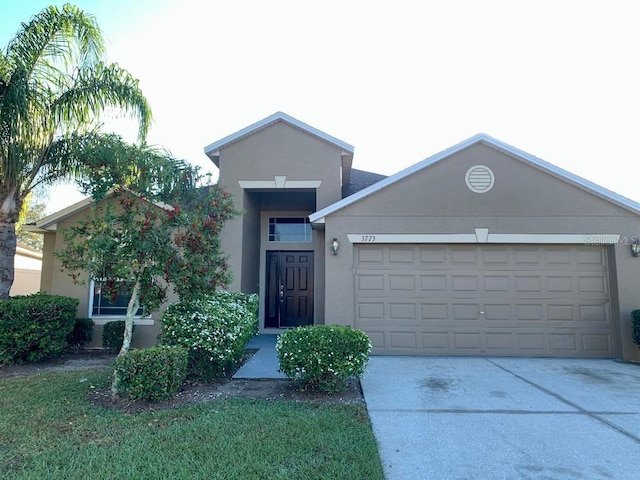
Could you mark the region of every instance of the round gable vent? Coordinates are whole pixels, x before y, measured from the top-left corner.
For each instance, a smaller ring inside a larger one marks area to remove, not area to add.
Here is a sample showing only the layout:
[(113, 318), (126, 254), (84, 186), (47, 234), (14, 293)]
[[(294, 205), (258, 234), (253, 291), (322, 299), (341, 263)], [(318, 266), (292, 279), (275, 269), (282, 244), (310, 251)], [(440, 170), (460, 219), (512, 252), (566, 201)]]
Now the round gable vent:
[(468, 188), (475, 193), (485, 193), (491, 190), (494, 184), (495, 178), (491, 169), (484, 165), (475, 165), (468, 169), (465, 176), (465, 181)]

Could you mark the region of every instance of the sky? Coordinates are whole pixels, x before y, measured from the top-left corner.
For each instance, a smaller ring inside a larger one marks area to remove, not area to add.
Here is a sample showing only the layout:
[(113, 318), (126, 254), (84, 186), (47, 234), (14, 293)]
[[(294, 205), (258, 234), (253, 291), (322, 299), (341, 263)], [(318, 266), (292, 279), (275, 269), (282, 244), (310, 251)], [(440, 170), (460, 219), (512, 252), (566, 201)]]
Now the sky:
[[(78, 0), (73, 3), (96, 17), (106, 39), (109, 59), (130, 71), (137, 79), (153, 110), (154, 122), (147, 141), (218, 175), (215, 167), (202, 152), (205, 146), (279, 110), (355, 146), (354, 168), (390, 175), (482, 132), (627, 197), (640, 202), (637, 140), (640, 135), (640, 33), (634, 0), (487, 0), (395, 1), (359, 0), (288, 1), (276, 0)], [(4, 49), (21, 24), (50, 4), (61, 6), (64, 2), (29, 0), (0, 0), (0, 47)], [(67, 188), (52, 190), (50, 208), (53, 212), (82, 198)], [(131, 122), (115, 122), (107, 126), (133, 141)]]

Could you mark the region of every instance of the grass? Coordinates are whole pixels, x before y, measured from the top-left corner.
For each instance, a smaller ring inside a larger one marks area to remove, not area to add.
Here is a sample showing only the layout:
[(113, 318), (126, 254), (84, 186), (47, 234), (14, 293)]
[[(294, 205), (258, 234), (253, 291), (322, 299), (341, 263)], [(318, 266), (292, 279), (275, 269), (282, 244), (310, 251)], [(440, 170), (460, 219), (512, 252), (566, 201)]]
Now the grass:
[(383, 479), (382, 469), (365, 408), (360, 405), (325, 405), (278, 401), (219, 400), (170, 410), (133, 414), (103, 409), (92, 404), (87, 398), (87, 390), (107, 385), (110, 375), (107, 369), (81, 372), (51, 373), (0, 380), (0, 479), (111, 479), (115, 478), (152, 479), (164, 478), (181, 479)]

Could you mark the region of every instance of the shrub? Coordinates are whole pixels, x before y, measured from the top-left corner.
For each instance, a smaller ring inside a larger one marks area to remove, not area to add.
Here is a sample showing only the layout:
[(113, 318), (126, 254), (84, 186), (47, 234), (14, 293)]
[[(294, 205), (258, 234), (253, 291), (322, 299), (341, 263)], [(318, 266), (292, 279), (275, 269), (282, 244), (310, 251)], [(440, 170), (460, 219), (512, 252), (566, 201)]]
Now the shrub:
[[(125, 320), (106, 322), (103, 327), (102, 342), (103, 347), (110, 353), (118, 353), (122, 347), (124, 338)], [(132, 329), (135, 330), (135, 324)]]
[(72, 331), (79, 301), (73, 298), (37, 293), (32, 295), (12, 297), (6, 300), (0, 301), (0, 363), (23, 362), (23, 361), (34, 362), (39, 360), (46, 356), (59, 354), (63, 349), (66, 336)]
[(181, 345), (189, 350), (188, 376), (192, 379), (207, 380), (228, 374), (240, 361), (247, 343), (257, 330), (257, 316), (258, 298), (256, 294), (251, 295), (219, 291), (193, 302), (181, 302), (169, 306), (162, 316), (162, 343), (168, 345)]
[(279, 336), (276, 346), (277, 354), (281, 371), (288, 377), (301, 382), (307, 387), (324, 391), (330, 393), (345, 389), (347, 379), (353, 375), (359, 377), (364, 372), (371, 348), (370, 340), (364, 332), (349, 327), (317, 325), (301, 327), (289, 330)]
[(632, 322), (631, 321), (632, 334), (632, 338), (635, 344), (640, 345), (640, 309), (636, 309), (631, 312), (631, 316)]
[(94, 321), (89, 318), (76, 318), (73, 330), (66, 336), (66, 343), (67, 347), (76, 351), (83, 349), (85, 345), (91, 341), (93, 336), (93, 331)]
[(157, 346), (150, 348), (130, 351), (125, 355), (118, 357), (116, 361), (116, 374), (118, 378), (118, 393), (126, 396), (132, 400), (144, 400), (155, 401), (167, 398), (175, 394), (184, 382), (186, 378), (188, 352), (183, 347), (169, 346)]

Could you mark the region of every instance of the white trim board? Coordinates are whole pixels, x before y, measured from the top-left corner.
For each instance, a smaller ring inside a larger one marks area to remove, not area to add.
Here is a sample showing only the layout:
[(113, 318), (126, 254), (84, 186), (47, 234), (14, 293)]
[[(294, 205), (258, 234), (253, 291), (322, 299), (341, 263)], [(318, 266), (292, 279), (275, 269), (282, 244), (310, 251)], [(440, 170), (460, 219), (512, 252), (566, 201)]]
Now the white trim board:
[(476, 243), (481, 244), (485, 243), (494, 244), (572, 244), (595, 245), (610, 245), (620, 243), (620, 234), (601, 234), (597, 233), (577, 234), (489, 234), (486, 229), (476, 229), (476, 233), (470, 234), (378, 234), (374, 233), (356, 234), (347, 234), (348, 241), (353, 244), (365, 244), (369, 243), (380, 244), (413, 244), (447, 244)]
[(322, 182), (321, 180), (287, 180), (285, 176), (277, 176), (272, 180), (261, 181), (243, 180), (238, 181), (239, 186), (244, 189), (315, 189), (319, 188)]

